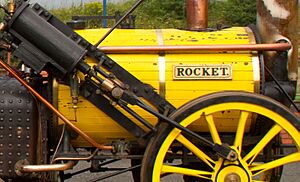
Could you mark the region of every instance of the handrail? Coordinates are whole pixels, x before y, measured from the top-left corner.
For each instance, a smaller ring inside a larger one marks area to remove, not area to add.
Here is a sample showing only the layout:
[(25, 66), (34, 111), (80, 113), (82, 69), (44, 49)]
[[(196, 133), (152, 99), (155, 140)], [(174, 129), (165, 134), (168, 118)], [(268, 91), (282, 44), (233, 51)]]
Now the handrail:
[(167, 45), (159, 46), (161, 45), (155, 46), (99, 46), (98, 48), (105, 53), (110, 54), (119, 54), (142, 53), (176, 53), (187, 52), (196, 53), (200, 51), (286, 51), (292, 48), (291, 44), (287, 43), (273, 43), (271, 44), (217, 44), (211, 45), (207, 44), (199, 45)]

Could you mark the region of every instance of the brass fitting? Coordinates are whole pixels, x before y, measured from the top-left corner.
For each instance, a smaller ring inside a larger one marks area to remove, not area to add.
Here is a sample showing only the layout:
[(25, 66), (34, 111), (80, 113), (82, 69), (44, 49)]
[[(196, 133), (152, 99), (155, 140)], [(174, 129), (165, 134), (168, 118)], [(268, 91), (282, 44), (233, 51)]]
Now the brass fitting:
[(13, 15), (15, 11), (15, 1), (14, 0), (10, 0), (10, 2), (8, 4), (8, 13), (11, 15)]
[(111, 92), (116, 86), (115, 85), (111, 80), (107, 79), (105, 79), (101, 85), (103, 88), (104, 89), (107, 91)]
[(6, 24), (3, 22), (1, 22), (0, 25), (0, 31), (4, 31), (6, 27)]

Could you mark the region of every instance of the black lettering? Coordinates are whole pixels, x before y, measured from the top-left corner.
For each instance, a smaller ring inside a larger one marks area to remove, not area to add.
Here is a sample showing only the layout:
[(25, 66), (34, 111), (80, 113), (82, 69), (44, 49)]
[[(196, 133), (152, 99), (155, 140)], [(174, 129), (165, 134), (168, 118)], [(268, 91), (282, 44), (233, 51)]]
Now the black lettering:
[(201, 74), (201, 68), (195, 68), (194, 71), (194, 75), (196, 76), (200, 76)]
[(177, 77), (178, 77), (184, 76), (184, 72), (183, 74), (184, 71), (184, 68), (177, 68)]
[(210, 68), (202, 68), (203, 74), (203, 76), (210, 76), (209, 72), (208, 72)]
[(229, 69), (227, 68), (220, 68), (222, 71), (222, 76), (227, 76), (228, 74), (226, 71)]
[(191, 76), (193, 72), (191, 68), (187, 68), (185, 71), (185, 73), (187, 76)]
[(212, 68), (212, 76), (218, 76), (219, 75), (218, 72), (219, 68)]

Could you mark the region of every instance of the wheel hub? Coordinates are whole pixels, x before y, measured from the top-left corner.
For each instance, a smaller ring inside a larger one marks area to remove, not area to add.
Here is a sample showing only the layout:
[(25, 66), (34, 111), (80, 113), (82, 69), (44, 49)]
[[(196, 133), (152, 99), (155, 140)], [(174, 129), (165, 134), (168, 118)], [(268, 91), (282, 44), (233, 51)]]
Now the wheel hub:
[(225, 182), (241, 182), (241, 179), (239, 175), (235, 173), (231, 173), (225, 176)]
[(220, 182), (249, 182), (249, 178), (247, 172), (242, 168), (238, 166), (228, 166), (222, 169), (221, 169), (217, 177), (217, 181)]

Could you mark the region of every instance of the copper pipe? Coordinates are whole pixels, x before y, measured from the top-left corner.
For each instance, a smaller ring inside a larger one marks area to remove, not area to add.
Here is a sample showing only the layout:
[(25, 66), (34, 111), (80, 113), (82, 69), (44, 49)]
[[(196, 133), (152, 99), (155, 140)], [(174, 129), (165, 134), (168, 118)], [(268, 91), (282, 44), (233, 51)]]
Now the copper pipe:
[(104, 150), (111, 150), (114, 148), (111, 146), (105, 146), (98, 143), (80, 129), (77, 127), (70, 121), (50, 103), (45, 99), (29, 85), (8, 65), (1, 59), (0, 60), (0, 65), (7, 71), (23, 85), (35, 96), (51, 110), (60, 118), (72, 129), (92, 145), (97, 148)]
[(74, 165), (74, 161), (69, 161), (69, 162), (62, 164), (58, 164), (40, 165), (24, 165), (18, 166), (18, 171), (22, 173), (39, 172), (57, 171), (62, 171), (67, 170), (73, 167)]
[(78, 161), (82, 160), (86, 161), (90, 160), (96, 155), (99, 150), (100, 149), (96, 149), (90, 156), (84, 157), (78, 158), (80, 157), (58, 157), (54, 159), (52, 163), (55, 163), (57, 161), (70, 161), (68, 160), (73, 161)]
[(208, 26), (208, 0), (186, 0), (186, 4), (187, 20), (188, 29), (197, 31), (198, 30), (203, 30), (207, 28)]
[(186, 45), (180, 46), (100, 46), (99, 49), (104, 52), (109, 54), (126, 53), (163, 53), (167, 52), (174, 53), (188, 52), (189, 53), (196, 53), (200, 51), (285, 51), (290, 49), (291, 45), (288, 43), (275, 43), (273, 44), (242, 44), (222, 45), (224, 44), (216, 45), (190, 45), (184, 46)]

